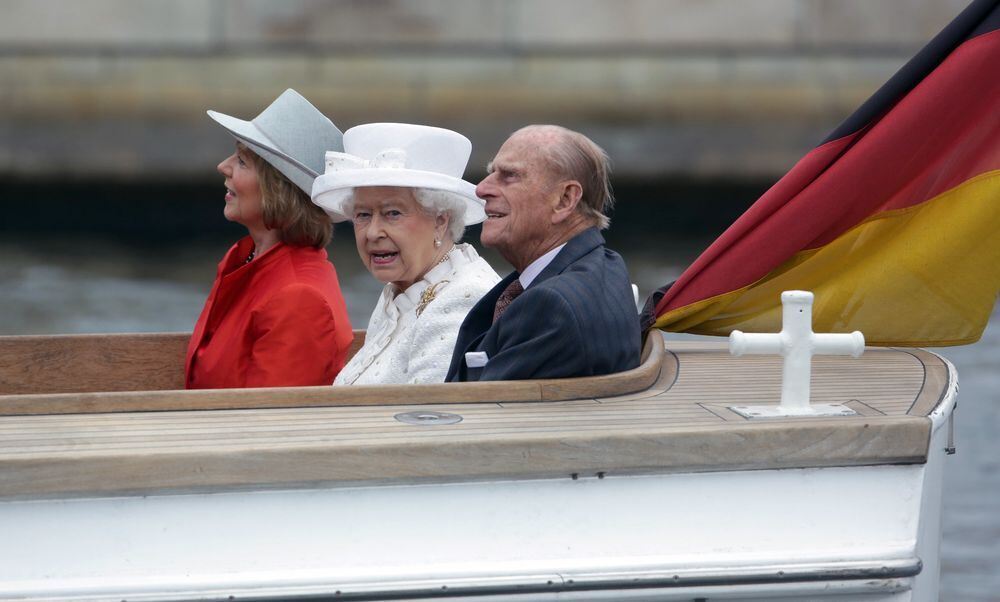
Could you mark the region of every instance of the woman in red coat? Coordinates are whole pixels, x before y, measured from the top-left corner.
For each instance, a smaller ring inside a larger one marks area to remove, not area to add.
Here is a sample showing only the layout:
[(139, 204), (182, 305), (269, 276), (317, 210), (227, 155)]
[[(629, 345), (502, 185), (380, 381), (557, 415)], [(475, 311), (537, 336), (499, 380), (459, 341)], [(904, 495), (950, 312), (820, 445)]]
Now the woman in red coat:
[(342, 151), (342, 135), (335, 125), (295, 91), (289, 89), (250, 123), (212, 111), (208, 113), (237, 139), (235, 152), (218, 166), (226, 186), (224, 217), (247, 227), (248, 235), (237, 242), (222, 259), (212, 288), (188, 346), (185, 375), (187, 388), (225, 388), (330, 385), (344, 364), (353, 335), (335, 271), (324, 250), (332, 235), (331, 219), (309, 199), (313, 180), (323, 169), (325, 150)]

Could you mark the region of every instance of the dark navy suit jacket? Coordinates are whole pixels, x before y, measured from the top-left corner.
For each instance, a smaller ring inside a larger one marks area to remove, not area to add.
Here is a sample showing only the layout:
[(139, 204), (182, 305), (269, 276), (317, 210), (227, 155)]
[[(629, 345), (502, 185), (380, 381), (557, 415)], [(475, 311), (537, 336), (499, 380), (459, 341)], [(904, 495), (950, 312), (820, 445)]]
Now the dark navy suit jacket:
[[(516, 271), (506, 277), (479, 301), (468, 314), (461, 327), (447, 377), (447, 381), (514, 380), (600, 375), (631, 369), (639, 365), (641, 340), (638, 315), (625, 262), (617, 253), (605, 248), (603, 237), (596, 228), (590, 228), (572, 238), (553, 260), (509, 306), (497, 322), (492, 322), (494, 307), (500, 294), (519, 275)], [(470, 351), (485, 351), (489, 359), (484, 368), (467, 368), (464, 354)]]

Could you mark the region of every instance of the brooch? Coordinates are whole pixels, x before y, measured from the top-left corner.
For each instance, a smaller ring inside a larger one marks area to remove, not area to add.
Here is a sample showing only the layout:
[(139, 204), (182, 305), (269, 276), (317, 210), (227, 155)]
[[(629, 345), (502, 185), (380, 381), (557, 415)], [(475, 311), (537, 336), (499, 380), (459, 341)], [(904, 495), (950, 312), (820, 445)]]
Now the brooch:
[(420, 316), (425, 309), (427, 305), (431, 303), (436, 297), (438, 286), (446, 284), (450, 281), (446, 280), (442, 280), (426, 288), (422, 293), (415, 310), (416, 316)]

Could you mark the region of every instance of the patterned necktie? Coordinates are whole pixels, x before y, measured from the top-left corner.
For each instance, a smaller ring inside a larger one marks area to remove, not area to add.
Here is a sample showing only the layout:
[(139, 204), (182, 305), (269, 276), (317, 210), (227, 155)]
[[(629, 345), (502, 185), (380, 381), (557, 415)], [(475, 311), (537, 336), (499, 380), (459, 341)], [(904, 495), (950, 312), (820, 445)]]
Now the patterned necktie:
[(493, 318), (493, 322), (497, 321), (501, 315), (507, 308), (520, 294), (524, 292), (524, 289), (520, 282), (519, 278), (515, 278), (504, 290), (499, 297), (496, 303)]

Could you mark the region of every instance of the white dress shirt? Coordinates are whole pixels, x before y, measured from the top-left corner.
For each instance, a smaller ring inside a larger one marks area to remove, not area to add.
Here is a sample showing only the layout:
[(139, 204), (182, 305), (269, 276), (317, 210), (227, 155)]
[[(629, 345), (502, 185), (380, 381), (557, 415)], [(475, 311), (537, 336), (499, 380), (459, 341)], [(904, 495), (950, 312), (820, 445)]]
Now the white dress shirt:
[(529, 264), (519, 276), (519, 280), (523, 288), (526, 290), (531, 283), (551, 262), (567, 243), (563, 243), (544, 254)]

